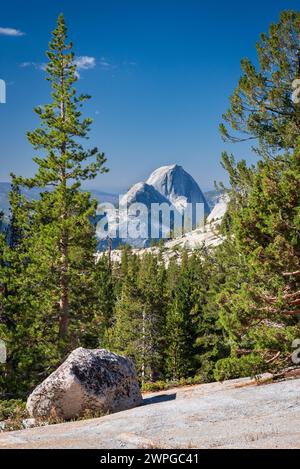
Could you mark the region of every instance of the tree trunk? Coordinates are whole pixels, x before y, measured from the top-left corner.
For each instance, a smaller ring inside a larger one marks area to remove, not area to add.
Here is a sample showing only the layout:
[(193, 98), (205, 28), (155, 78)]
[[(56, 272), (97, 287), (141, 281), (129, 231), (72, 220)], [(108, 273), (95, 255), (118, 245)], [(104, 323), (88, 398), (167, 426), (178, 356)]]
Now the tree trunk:
[(145, 311), (143, 311), (142, 316), (142, 364), (141, 371), (142, 385), (144, 385), (145, 381), (145, 370), (146, 348), (146, 343), (145, 345), (146, 338), (145, 319)]
[(61, 294), (59, 302), (60, 310), (60, 316), (59, 337), (63, 339), (67, 335), (69, 322), (69, 293), (68, 270), (68, 237), (65, 232), (60, 242), (61, 254), (61, 271), (60, 280)]

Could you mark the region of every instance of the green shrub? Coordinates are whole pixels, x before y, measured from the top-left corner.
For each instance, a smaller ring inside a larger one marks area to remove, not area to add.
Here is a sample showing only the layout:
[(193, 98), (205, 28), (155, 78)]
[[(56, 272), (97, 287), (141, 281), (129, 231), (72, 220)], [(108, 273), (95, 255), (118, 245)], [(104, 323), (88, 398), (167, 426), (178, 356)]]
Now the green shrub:
[(19, 430), (24, 428), (23, 424), (23, 420), (29, 417), (28, 413), (26, 409), (26, 402), (19, 400), (0, 400), (0, 421), (5, 422), (5, 426), (2, 431), (8, 431)]
[(183, 378), (180, 379), (175, 381), (175, 380), (164, 381), (146, 382), (142, 385), (142, 392), (153, 392), (171, 389), (172, 388), (184, 386), (194, 385), (203, 383), (203, 382), (200, 376), (196, 375), (195, 377)]
[(143, 383), (142, 388), (142, 392), (152, 392), (164, 390), (169, 388), (171, 383), (169, 382), (161, 381), (157, 381), (155, 382), (147, 382)]
[(5, 420), (19, 418), (17, 417), (27, 418), (28, 416), (26, 409), (26, 404), (24, 401), (20, 400), (2, 400), (4, 401), (0, 401), (0, 421), (4, 421)]
[(265, 371), (263, 359), (259, 355), (253, 354), (248, 354), (250, 355), (245, 355), (239, 358), (235, 357), (222, 359), (217, 362), (214, 371), (214, 377), (216, 381), (221, 381), (243, 377), (254, 377), (259, 374)]

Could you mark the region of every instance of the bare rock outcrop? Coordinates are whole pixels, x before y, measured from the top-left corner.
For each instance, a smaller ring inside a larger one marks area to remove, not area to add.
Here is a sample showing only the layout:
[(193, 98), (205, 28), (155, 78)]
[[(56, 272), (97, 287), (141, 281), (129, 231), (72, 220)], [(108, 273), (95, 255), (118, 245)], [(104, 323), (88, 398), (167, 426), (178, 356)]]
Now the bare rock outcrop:
[(88, 411), (99, 414), (112, 413), (136, 407), (142, 403), (142, 398), (133, 363), (127, 358), (103, 349), (94, 350), (79, 348), (72, 352), (63, 364), (35, 389), (29, 397), (27, 403), (27, 409), (31, 417), (40, 419), (59, 418), (66, 420), (82, 416)]

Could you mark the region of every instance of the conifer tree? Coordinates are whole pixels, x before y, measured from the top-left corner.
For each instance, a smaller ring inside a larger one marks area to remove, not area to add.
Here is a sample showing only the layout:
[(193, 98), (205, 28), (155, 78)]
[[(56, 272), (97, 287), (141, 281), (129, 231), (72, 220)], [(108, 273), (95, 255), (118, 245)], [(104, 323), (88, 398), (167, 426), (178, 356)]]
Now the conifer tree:
[(282, 149), (291, 150), (295, 149), (300, 129), (300, 107), (293, 99), (293, 81), (300, 78), (300, 57), (299, 53), (300, 31), (300, 12), (290, 10), (281, 12), (279, 22), (271, 24), (268, 33), (263, 33), (257, 43), (258, 66), (254, 65), (249, 59), (242, 59), (241, 64), (243, 73), (235, 90), (231, 97), (230, 108), (223, 116), (224, 120), (220, 127), (221, 133), (225, 139), (234, 142), (249, 140), (254, 142), (260, 155), (273, 155)]
[(138, 257), (133, 255), (125, 248), (122, 257), (122, 265), (121, 269), (123, 274), (122, 285), (117, 297), (115, 308), (115, 318), (110, 337), (110, 347), (117, 352), (128, 356), (134, 361), (137, 371), (143, 381), (145, 375), (144, 352), (145, 349), (143, 329), (143, 306), (140, 297), (140, 292), (137, 283), (139, 273), (140, 261)]
[(143, 306), (142, 323), (143, 321), (143, 332), (145, 348), (145, 363), (148, 370), (147, 376), (150, 381), (154, 381), (162, 378), (164, 370), (165, 330), (166, 298), (166, 276), (165, 267), (160, 255), (149, 253), (142, 256), (140, 270), (138, 280), (138, 284), (141, 294), (141, 299)]
[(10, 209), (10, 214), (8, 222), (8, 226), (2, 239), (1, 260), (2, 269), (1, 306), (1, 323), (4, 328), (4, 334), (7, 350), (7, 361), (1, 374), (0, 384), (1, 386), (1, 393), (6, 396), (22, 395), (26, 378), (20, 372), (20, 364), (23, 359), (27, 360), (26, 355), (28, 352), (26, 345), (26, 341), (23, 341), (24, 337), (20, 331), (26, 329), (25, 323), (27, 311), (25, 306), (26, 302), (27, 292), (22, 280), (25, 265), (28, 263), (27, 253), (24, 249), (24, 245), (30, 224), (28, 207), (24, 197), (22, 195), (16, 177), (12, 175), (11, 191), (9, 195)]
[(167, 317), (166, 336), (167, 345), (166, 356), (166, 372), (168, 377), (176, 380), (182, 378), (186, 378), (194, 375), (196, 371), (196, 365), (195, 358), (196, 354), (195, 347), (197, 328), (197, 323), (199, 320), (199, 312), (197, 309), (195, 301), (194, 288), (199, 290), (202, 286), (195, 282), (196, 266), (193, 261), (189, 259), (187, 251), (183, 251), (181, 255), (181, 264), (179, 268), (175, 264), (169, 266), (169, 301)]
[(4, 229), (4, 223), (3, 219), (4, 217), (3, 212), (0, 212), (0, 339), (4, 341), (4, 337), (6, 334), (6, 324), (5, 307), (6, 285), (6, 275), (5, 254), (6, 243)]
[[(81, 183), (105, 171), (105, 156), (95, 148), (86, 151), (79, 139), (86, 139), (92, 121), (88, 118), (82, 118), (81, 107), (89, 97), (77, 94), (75, 87), (78, 76), (71, 43), (67, 43), (67, 30), (63, 15), (60, 15), (49, 46), (47, 72), (47, 79), (52, 87), (52, 103), (37, 108), (36, 112), (41, 121), (40, 127), (28, 134), (28, 138), (38, 156), (33, 157), (38, 172), (31, 178), (13, 177), (13, 189), (11, 193), (12, 217), (11, 246), (8, 260), (12, 278), (10, 284), (14, 291), (7, 303), (5, 315), (13, 319), (13, 329), (10, 336), (9, 365), (5, 386), (24, 395), (53, 370), (70, 351), (78, 346), (99, 347), (103, 317), (98, 312), (99, 302), (94, 254), (96, 249), (95, 228), (92, 223), (96, 209), (96, 201), (92, 201), (88, 192), (81, 191)], [(40, 190), (40, 196), (37, 200), (25, 201), (17, 186)]]
[(165, 296), (164, 292), (165, 284), (165, 269), (163, 264), (158, 262), (157, 256), (151, 253), (144, 256), (140, 259), (125, 249), (122, 259), (124, 263), (122, 270), (125, 275), (120, 292), (117, 298), (115, 309), (115, 322), (112, 332), (112, 345), (113, 349), (132, 358), (135, 364), (141, 382), (154, 381), (163, 377), (164, 365), (164, 350), (165, 346), (164, 337), (165, 313)]
[[(227, 235), (233, 247), (233, 259), (240, 268), (229, 275), (217, 301), (220, 305), (220, 319), (231, 340), (231, 353), (233, 358), (232, 373), (237, 375), (244, 366), (243, 374), (248, 374), (252, 366), (254, 372), (280, 368), (291, 363), (291, 350), (292, 342), (300, 334), (299, 309), (300, 300), (299, 267), (300, 247), (299, 242), (299, 185), (300, 177), (299, 152), (297, 148), (293, 155), (280, 156), (260, 162), (251, 177), (251, 189), (246, 197), (236, 193), (238, 202), (234, 203), (234, 194), (232, 194), (232, 201), (227, 217), (229, 228)], [(238, 186), (243, 177), (243, 173), (236, 170), (233, 185)], [(224, 367), (230, 369), (230, 364), (225, 362)], [(236, 359), (241, 359), (242, 368)]]
[[(52, 283), (55, 290), (52, 307), (57, 309), (59, 320), (59, 337), (64, 340), (68, 334), (69, 326), (76, 301), (80, 296), (76, 290), (77, 285), (88, 289), (90, 285), (86, 274), (91, 268), (92, 254), (95, 247), (94, 232), (89, 219), (94, 215), (95, 203), (91, 202), (89, 195), (80, 191), (81, 182), (93, 178), (100, 172), (104, 172), (105, 156), (95, 148), (86, 151), (78, 139), (86, 138), (92, 121), (88, 118), (81, 119), (81, 106), (89, 97), (85, 95), (77, 95), (74, 86), (77, 80), (77, 75), (71, 43), (67, 44), (67, 30), (63, 15), (60, 15), (47, 52), (49, 62), (46, 68), (48, 80), (52, 88), (52, 103), (36, 109), (37, 114), (41, 120), (41, 126), (34, 131), (28, 133), (28, 139), (35, 149), (43, 154), (33, 159), (39, 167), (35, 177), (28, 179), (20, 178), (20, 182), (30, 188), (34, 187), (45, 189), (34, 208), (33, 225), (36, 232), (35, 242), (41, 244), (32, 246), (32, 250), (37, 248), (43, 250), (42, 244), (49, 247), (47, 258), (45, 259), (44, 274), (55, 274)], [(75, 295), (71, 294), (72, 289), (76, 291)]]
[(99, 260), (96, 265), (95, 270), (96, 281), (97, 285), (97, 314), (102, 317), (102, 322), (101, 326), (102, 332), (105, 336), (106, 331), (112, 326), (113, 322), (114, 306), (116, 299), (116, 295), (115, 288), (116, 282), (113, 275), (113, 268), (108, 256), (104, 254)]
[[(299, 77), (300, 13), (289, 11), (282, 13), (278, 24), (271, 25), (269, 35), (263, 34), (258, 47), (260, 70), (256, 70), (247, 60), (243, 62), (244, 74), (233, 96), (230, 109), (225, 117), (234, 131), (246, 133), (249, 138), (258, 139), (257, 151), (261, 158), (255, 166), (248, 167), (244, 161), (235, 164), (234, 158), (224, 154), (223, 163), (229, 174), (231, 185), (229, 208), (223, 224), (223, 229), (232, 248), (232, 260), (239, 268), (232, 271), (216, 299), (220, 307), (220, 321), (230, 339), (231, 359), (218, 363), (215, 376), (219, 378), (238, 376), (281, 367), (290, 363), (292, 342), (299, 334), (299, 306), (300, 302), (299, 267), (300, 248), (299, 243), (299, 183), (300, 177), (299, 154), (299, 125), (300, 107), (292, 98), (292, 84), (294, 79)], [(225, 131), (227, 138), (230, 132)]]
[(179, 297), (179, 290), (182, 278), (182, 268), (180, 268), (176, 259), (172, 259), (168, 267), (167, 278), (168, 300), (166, 319), (166, 327), (165, 331), (166, 337), (166, 353), (165, 373), (168, 378), (174, 380), (178, 380), (186, 375), (186, 365), (189, 345), (188, 342), (189, 338), (187, 336), (186, 311), (184, 311), (183, 305)]

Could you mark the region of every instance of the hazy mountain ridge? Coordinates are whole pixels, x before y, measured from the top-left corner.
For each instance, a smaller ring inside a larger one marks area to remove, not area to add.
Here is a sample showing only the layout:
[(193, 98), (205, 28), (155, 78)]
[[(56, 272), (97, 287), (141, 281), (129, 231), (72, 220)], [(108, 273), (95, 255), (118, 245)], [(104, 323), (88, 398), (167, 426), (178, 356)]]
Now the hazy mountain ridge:
[[(9, 193), (11, 189), (11, 184), (7, 182), (0, 182), (0, 210), (4, 212), (5, 215), (8, 215), (9, 211)], [(92, 197), (96, 199), (99, 202), (108, 202), (114, 204), (118, 201), (118, 195), (114, 194), (108, 193), (94, 189), (82, 189), (83, 191), (90, 192)], [(39, 196), (41, 191), (37, 189), (33, 188), (34, 189), (22, 189), (22, 193), (29, 199), (36, 200)]]
[[(182, 213), (187, 204), (203, 203), (206, 216), (210, 213), (210, 205), (212, 206), (218, 201), (218, 195), (217, 191), (208, 191), (209, 203), (195, 180), (180, 165), (172, 164), (174, 165), (164, 166), (153, 171), (146, 182), (138, 182), (131, 187), (126, 194), (122, 196), (121, 203), (125, 204), (129, 207), (135, 203), (143, 204), (150, 210), (152, 204), (166, 204), (173, 207), (173, 211)], [(9, 213), (9, 201), (10, 183), (0, 183), (0, 210), (4, 211), (6, 221)], [(92, 197), (96, 199), (99, 203), (110, 203), (117, 206), (118, 200), (118, 195), (104, 192), (93, 189), (88, 189)], [(150, 238), (133, 240), (117, 238), (113, 240), (113, 248), (115, 248), (121, 243), (129, 243), (138, 248), (143, 248), (150, 244)], [(30, 199), (38, 199), (40, 191), (36, 189), (24, 189), (23, 192), (26, 197)], [(127, 222), (130, 216), (125, 219), (120, 219), (117, 211), (117, 218), (115, 214), (109, 215), (110, 222), (122, 225)], [(99, 244), (97, 248), (101, 250), (107, 248), (107, 239), (97, 233)], [(150, 216), (148, 220), (150, 227)]]

